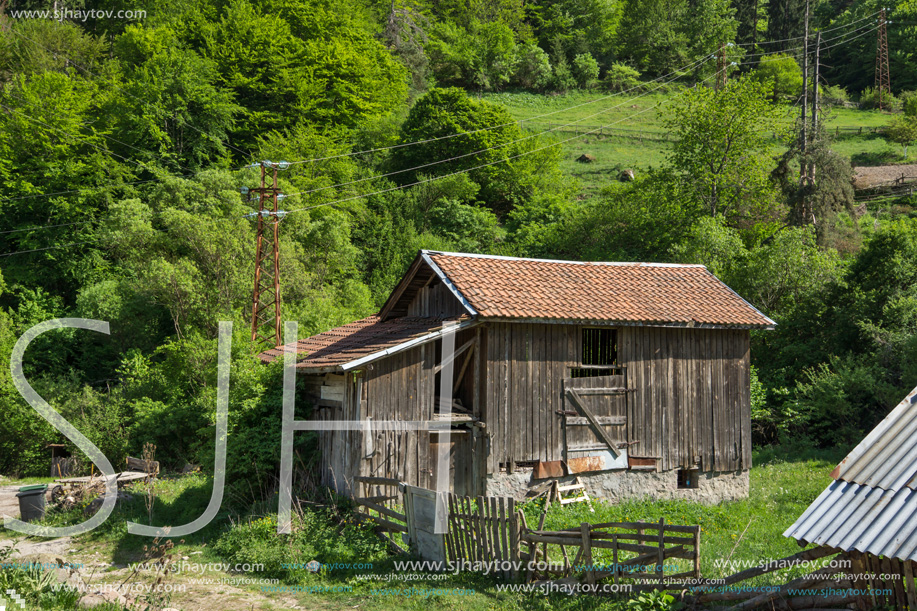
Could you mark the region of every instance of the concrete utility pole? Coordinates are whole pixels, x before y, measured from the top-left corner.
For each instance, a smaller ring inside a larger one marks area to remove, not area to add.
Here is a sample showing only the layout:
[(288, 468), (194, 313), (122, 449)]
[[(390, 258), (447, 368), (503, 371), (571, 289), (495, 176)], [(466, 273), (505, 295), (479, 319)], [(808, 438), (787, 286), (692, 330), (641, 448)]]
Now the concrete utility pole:
[[(250, 218), (255, 217), (257, 223), (255, 257), (255, 272), (252, 308), (251, 338), (253, 351), (281, 345), (281, 304), (279, 258), (279, 222), (286, 213), (278, 208), (281, 196), (277, 181), (279, 170), (283, 170), (290, 166), (287, 162), (264, 161), (260, 163), (260, 187), (249, 190), (244, 188), (242, 192), (255, 193), (258, 197), (258, 212), (246, 215)], [(272, 176), (271, 185), (267, 186), (268, 170)]]
[[(809, 1), (807, 0), (804, 24), (804, 50), (802, 66), (803, 74), (803, 78), (801, 114), (801, 150), (804, 157), (807, 152), (808, 146), (807, 136), (808, 86), (809, 42)], [(800, 164), (800, 184), (803, 185), (806, 179), (806, 163)]]

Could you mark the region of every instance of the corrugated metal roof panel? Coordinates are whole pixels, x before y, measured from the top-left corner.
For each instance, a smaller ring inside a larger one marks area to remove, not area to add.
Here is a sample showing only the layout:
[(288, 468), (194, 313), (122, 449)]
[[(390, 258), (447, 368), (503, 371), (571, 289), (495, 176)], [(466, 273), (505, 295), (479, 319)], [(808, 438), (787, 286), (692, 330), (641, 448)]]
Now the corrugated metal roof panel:
[(885, 490), (899, 490), (905, 486), (917, 489), (917, 400), (917, 388), (915, 388), (847, 456), (831, 474), (836, 479), (870, 486)]
[(832, 547), (847, 551), (854, 550), (875, 555), (917, 561), (917, 491), (906, 487), (898, 490), (885, 490), (855, 483), (834, 481), (783, 535), (808, 543)]

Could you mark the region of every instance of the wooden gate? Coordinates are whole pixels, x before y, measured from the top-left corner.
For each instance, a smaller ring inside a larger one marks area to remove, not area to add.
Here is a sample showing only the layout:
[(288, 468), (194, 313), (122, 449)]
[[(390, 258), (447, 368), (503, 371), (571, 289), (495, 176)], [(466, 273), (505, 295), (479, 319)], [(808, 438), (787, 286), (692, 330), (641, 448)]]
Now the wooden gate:
[(564, 449), (564, 458), (571, 472), (597, 471), (618, 468), (627, 468), (627, 399), (626, 376), (622, 374), (591, 377), (567, 378), (563, 379), (565, 402), (563, 427)]

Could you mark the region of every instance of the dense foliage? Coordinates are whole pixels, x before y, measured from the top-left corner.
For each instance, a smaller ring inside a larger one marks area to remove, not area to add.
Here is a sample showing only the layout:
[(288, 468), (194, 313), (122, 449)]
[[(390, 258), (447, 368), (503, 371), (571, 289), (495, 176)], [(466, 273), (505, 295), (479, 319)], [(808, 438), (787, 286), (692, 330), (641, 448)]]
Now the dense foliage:
[[(258, 186), (258, 159), (294, 161), (278, 180), (285, 193), (280, 249), (284, 319), (298, 320), (303, 337), (370, 314), (378, 308), (419, 248), (573, 259), (702, 262), (779, 324), (777, 331), (754, 335), (756, 440), (769, 443), (783, 436), (806, 437), (819, 444), (850, 444), (917, 381), (917, 219), (888, 222), (853, 210), (849, 162), (832, 151), (827, 133), (803, 152), (778, 123), (786, 109), (774, 100), (800, 94), (798, 40), (762, 46), (762, 40), (800, 35), (798, 1), (757, 2), (624, 0), (454, 1), (193, 0), (183, 3), (150, 2), (144, 21), (90, 20), (83, 22), (2, 18), (0, 33), (0, 358), (7, 363), (17, 337), (36, 323), (56, 317), (87, 317), (110, 322), (111, 335), (57, 330), (34, 341), (24, 360), (31, 385), (117, 464), (150, 441), (167, 468), (213, 461), (217, 322), (234, 322), (230, 417), (230, 478), (237, 498), (260, 499), (278, 466), (280, 426), (279, 370), (255, 363), (248, 338), (253, 268), (252, 202), (240, 196), (239, 187)], [(561, 168), (562, 133), (540, 133), (474, 93), (515, 87), (553, 94), (577, 88), (617, 91), (663, 87), (643, 78), (664, 77), (672, 101), (658, 111), (673, 141), (667, 161), (623, 183), (611, 176), (598, 196), (588, 198)], [(46, 473), (45, 444), (64, 440), (20, 398), (5, 367), (0, 378), (0, 473)], [(835, 91), (859, 93), (871, 83), (872, 34), (826, 50), (827, 76)], [(914, 27), (889, 28), (895, 93), (917, 86)], [(850, 3), (816, 2), (813, 23), (820, 28), (855, 25), (880, 4)], [(903, 94), (900, 103), (909, 114), (887, 136), (903, 145), (912, 143), (916, 95)], [(732, 74), (725, 88), (711, 89), (716, 47), (736, 42), (728, 51)], [(807, 187), (794, 178), (800, 164), (813, 164), (818, 181)], [(297, 448), (307, 462), (310, 435), (297, 435)], [(896, 12), (913, 14), (913, 3), (899, 2)]]

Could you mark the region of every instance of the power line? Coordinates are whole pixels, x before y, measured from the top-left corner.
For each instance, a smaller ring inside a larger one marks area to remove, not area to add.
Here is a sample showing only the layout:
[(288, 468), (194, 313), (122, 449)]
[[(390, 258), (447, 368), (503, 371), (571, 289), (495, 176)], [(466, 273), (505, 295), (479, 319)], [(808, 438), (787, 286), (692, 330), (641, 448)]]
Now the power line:
[[(566, 128), (599, 115), (604, 114), (627, 103), (648, 95), (659, 89), (669, 83), (663, 83), (653, 90), (626, 100), (617, 105), (578, 119), (569, 123), (531, 134), (523, 138), (514, 140), (506, 143), (452, 157), (423, 164), (409, 168), (394, 171), (383, 174), (363, 178), (352, 181), (319, 187), (312, 189), (291, 194), (286, 194), (286, 198), (295, 195), (307, 195), (326, 190), (331, 189), (349, 186), (377, 179), (386, 178), (395, 175), (426, 168), (454, 161), (509, 146), (556, 131)], [(767, 63), (775, 61), (779, 61), (783, 58), (764, 58), (757, 63)], [(724, 66), (717, 70), (716, 74), (718, 78), (728, 70), (729, 66)], [(711, 60), (715, 56), (707, 56), (703, 59), (693, 63), (698, 64), (706, 63)], [(597, 130), (591, 130), (577, 137), (581, 137), (593, 133)], [(606, 128), (617, 123), (611, 123), (600, 128)], [(516, 158), (511, 156), (509, 159)], [(708, 78), (701, 82), (709, 80)], [(486, 165), (477, 167), (486, 167)]]
[(536, 120), (559, 113), (564, 112), (610, 99), (644, 87), (649, 84), (668, 78), (675, 75), (676, 77), (706, 61), (710, 57), (704, 56), (703, 58), (690, 63), (667, 74), (647, 82), (615, 93), (539, 115), (523, 119), (477, 129), (465, 132), (460, 132), (423, 140), (413, 141), (393, 145), (317, 158), (293, 161), (288, 163), (295, 164), (302, 164), (386, 151), (410, 146), (435, 142), (463, 136), (468, 136), (479, 133)]
[(80, 242), (61, 245), (50, 246), (48, 247), (28, 250), (22, 251), (17, 251), (5, 253), (0, 254), (0, 257), (6, 257), (21, 254), (31, 253), (43, 251), (60, 248), (64, 248), (68, 247), (89, 244), (96, 242), (87, 241), (85, 242)]
[[(361, 194), (337, 200), (303, 208), (287, 211), (286, 215), (297, 212), (304, 211), (326, 206), (331, 206), (354, 200), (404, 189), (469, 172), (509, 161), (572, 141), (587, 136), (658, 107), (669, 100), (664, 100), (652, 106), (613, 122), (563, 140), (512, 156), (486, 163), (473, 167), (442, 175), (421, 180), (405, 185), (401, 185), (365, 194)], [(717, 73), (701, 81), (703, 83), (719, 76)], [(287, 196), (300, 195), (300, 193), (294, 193)]]
[[(140, 148), (117, 139), (106, 134), (100, 133), (98, 135), (109, 140), (145, 154), (149, 153), (150, 151)], [(29, 103), (26, 99), (8, 90), (4, 92), (23, 102)], [(176, 167), (187, 172), (194, 172), (191, 169), (180, 165), (176, 163)]]
[(89, 224), (93, 222), (93, 220), (83, 221), (50, 225), (43, 225), (19, 229), (0, 231), (0, 235), (7, 234), (29, 231), (54, 228), (68, 226)]
[[(565, 128), (606, 113), (616, 108), (650, 94), (669, 83), (663, 83), (654, 89), (638, 96), (633, 97), (614, 106), (586, 116), (566, 124), (535, 133), (512, 141), (445, 159), (430, 162), (409, 168), (389, 172), (342, 183), (320, 187), (297, 193), (294, 195), (306, 195), (330, 189), (349, 186), (373, 180), (379, 179), (455, 161), (524, 142), (551, 132)], [(711, 60), (710, 56), (699, 62), (694, 62), (701, 64)]]
[[(754, 46), (766, 44), (774, 44), (778, 43), (804, 39), (806, 35), (794, 37), (770, 41), (743, 43), (738, 43), (734, 46)], [(879, 14), (879, 11), (878, 11), (859, 19), (846, 24), (818, 31), (822, 33), (825, 33), (841, 29), (847, 28), (858, 22), (867, 20)]]

